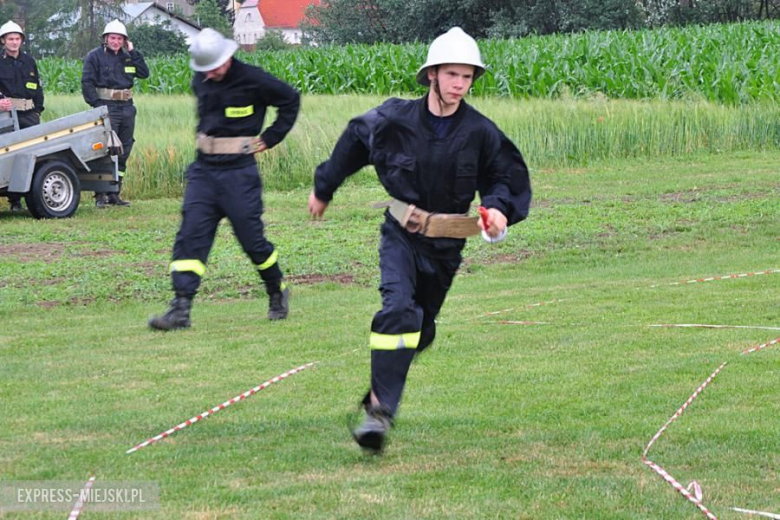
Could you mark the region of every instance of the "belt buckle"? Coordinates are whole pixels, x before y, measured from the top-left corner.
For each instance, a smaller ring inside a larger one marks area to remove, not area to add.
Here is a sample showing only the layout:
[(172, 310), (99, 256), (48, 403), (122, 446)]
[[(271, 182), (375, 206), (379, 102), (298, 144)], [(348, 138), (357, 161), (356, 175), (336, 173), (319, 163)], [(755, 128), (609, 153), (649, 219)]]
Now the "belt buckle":
[(410, 205), (411, 211), (404, 226), (405, 229), (411, 233), (424, 233), (424, 229), (427, 228), (427, 221), (421, 222), (420, 218), (421, 214), (414, 206)]
[(251, 154), (253, 149), (252, 144), (252, 139), (247, 138), (242, 141), (240, 148), (241, 153), (244, 154)]

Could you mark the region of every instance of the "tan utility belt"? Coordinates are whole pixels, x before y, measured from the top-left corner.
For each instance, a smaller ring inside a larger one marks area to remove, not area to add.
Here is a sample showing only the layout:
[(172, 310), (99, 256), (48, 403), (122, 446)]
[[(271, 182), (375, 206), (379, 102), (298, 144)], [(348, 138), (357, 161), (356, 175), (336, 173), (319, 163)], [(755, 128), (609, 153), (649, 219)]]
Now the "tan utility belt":
[(479, 234), (481, 230), (478, 224), (478, 217), (470, 217), (460, 214), (453, 214), (431, 213), (412, 205), (394, 199), (378, 207), (388, 207), (390, 214), (400, 223), (403, 228), (412, 233), (418, 233), (430, 238), (466, 238)]
[(35, 106), (33, 101), (29, 99), (15, 98), (8, 98), (11, 102), (12, 108), (18, 111), (26, 111), (33, 110)]
[(133, 97), (133, 93), (131, 89), (118, 89), (100, 88), (96, 89), (99, 100), (100, 99), (104, 100), (125, 101), (130, 101)]
[(205, 154), (251, 154), (255, 153), (257, 146), (257, 137), (250, 137), (246, 136), (238, 137), (225, 137), (221, 138), (208, 136), (199, 132), (196, 141), (196, 145), (198, 150)]

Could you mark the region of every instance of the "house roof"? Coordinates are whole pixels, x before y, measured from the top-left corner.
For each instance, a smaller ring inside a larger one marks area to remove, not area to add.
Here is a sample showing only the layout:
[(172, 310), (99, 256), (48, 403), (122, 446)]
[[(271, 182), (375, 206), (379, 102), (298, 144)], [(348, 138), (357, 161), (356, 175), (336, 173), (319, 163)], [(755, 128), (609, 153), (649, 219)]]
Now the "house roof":
[(137, 4), (125, 4), (121, 7), (129, 19), (129, 23), (133, 23), (135, 20), (149, 9), (152, 8), (158, 11), (163, 15), (180, 21), (196, 29), (201, 29), (201, 27), (192, 21), (177, 14), (172, 12), (169, 12), (154, 2), (141, 2)]
[(126, 4), (122, 5), (122, 10), (128, 15), (131, 20), (136, 18), (142, 14), (150, 7), (155, 3), (153, 2), (142, 2), (135, 4)]
[[(311, 5), (319, 5), (320, 0), (261, 0), (258, 2), (258, 8), (266, 27), (271, 28), (298, 28), (304, 17), (306, 8)], [(257, 0), (249, 0), (250, 2)], [(245, 2), (242, 6), (246, 6)]]

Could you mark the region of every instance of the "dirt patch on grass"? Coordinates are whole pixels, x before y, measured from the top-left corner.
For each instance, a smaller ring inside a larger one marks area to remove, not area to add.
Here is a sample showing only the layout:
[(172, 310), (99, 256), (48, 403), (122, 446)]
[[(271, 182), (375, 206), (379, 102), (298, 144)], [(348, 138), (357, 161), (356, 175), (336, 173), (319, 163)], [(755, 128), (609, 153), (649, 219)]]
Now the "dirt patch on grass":
[[(16, 261), (23, 263), (41, 261), (48, 264), (61, 260), (64, 255), (69, 244), (53, 242), (24, 243), (4, 245), (0, 245), (0, 258), (11, 258)], [(77, 258), (102, 257), (110, 257), (121, 253), (120, 251), (105, 249), (98, 250), (78, 251), (70, 253), (70, 256)]]
[(80, 251), (72, 253), (72, 256), (77, 258), (92, 257), (108, 257), (116, 255), (121, 253), (115, 250), (106, 249), (104, 250), (100, 250)]
[(42, 261), (46, 263), (51, 263), (59, 260), (67, 247), (61, 243), (22, 243), (20, 244), (0, 245), (0, 258), (12, 258), (19, 262), (31, 262)]
[(460, 269), (467, 272), (472, 265), (477, 265), (512, 264), (518, 263), (533, 256), (533, 253), (529, 250), (522, 249), (512, 253), (497, 254), (484, 258), (464, 258), (462, 263)]

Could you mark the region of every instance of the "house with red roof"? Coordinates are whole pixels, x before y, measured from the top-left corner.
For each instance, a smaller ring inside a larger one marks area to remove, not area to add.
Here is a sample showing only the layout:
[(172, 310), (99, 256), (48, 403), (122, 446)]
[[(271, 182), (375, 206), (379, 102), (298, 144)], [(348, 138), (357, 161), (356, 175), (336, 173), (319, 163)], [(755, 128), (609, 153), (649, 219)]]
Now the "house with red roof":
[(234, 25), (234, 38), (243, 47), (250, 48), (270, 30), (281, 32), (287, 42), (294, 44), (301, 43), (301, 35), (300, 24), (304, 20), (306, 9), (311, 5), (319, 5), (321, 0), (245, 0), (236, 13)]

